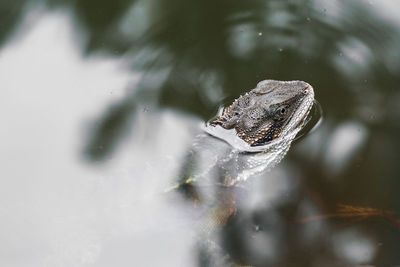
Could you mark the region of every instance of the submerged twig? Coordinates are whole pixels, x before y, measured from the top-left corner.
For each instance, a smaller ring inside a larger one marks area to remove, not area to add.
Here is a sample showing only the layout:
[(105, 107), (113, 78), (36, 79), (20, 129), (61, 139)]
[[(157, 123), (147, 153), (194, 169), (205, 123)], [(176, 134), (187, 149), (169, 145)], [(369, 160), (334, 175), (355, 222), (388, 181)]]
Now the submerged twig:
[(398, 212), (386, 210), (381, 210), (376, 208), (357, 206), (345, 204), (338, 204), (336, 212), (334, 213), (309, 217), (297, 220), (296, 223), (306, 223), (325, 219), (334, 218), (353, 218), (352, 223), (353, 223), (365, 220), (369, 218), (374, 218), (378, 217), (383, 218), (394, 224), (400, 228), (400, 218), (394, 217), (399, 214)]

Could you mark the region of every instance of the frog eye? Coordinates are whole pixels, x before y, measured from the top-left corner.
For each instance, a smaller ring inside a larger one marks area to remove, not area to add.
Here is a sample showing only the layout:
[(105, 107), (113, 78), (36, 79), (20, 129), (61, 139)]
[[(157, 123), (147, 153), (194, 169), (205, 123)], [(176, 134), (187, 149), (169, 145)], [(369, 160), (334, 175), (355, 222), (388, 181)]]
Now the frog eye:
[(279, 107), (276, 112), (278, 114), (276, 115), (282, 116), (287, 114), (289, 107), (288, 105), (282, 105), (284, 106)]

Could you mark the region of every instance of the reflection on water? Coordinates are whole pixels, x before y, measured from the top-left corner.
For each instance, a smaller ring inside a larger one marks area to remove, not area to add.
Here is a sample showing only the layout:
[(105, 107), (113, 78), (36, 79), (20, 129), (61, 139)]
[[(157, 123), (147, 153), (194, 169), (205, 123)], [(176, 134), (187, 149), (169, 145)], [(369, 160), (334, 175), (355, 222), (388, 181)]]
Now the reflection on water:
[[(211, 258), (224, 265), (227, 258), (237, 264), (260, 266), (338, 266), (351, 265), (394, 266), (400, 264), (398, 253), (400, 247), (398, 194), (399, 148), (400, 21), (397, 15), (399, 4), (395, 1), (260, 1), (234, 2), (230, 1), (144, 0), (96, 1), (25, 1), (0, 1), (0, 114), (3, 125), (0, 129), (0, 208), (1, 264), (5, 266), (127, 266), (138, 265), (161, 266), (207, 266)], [(297, 141), (285, 159), (269, 173), (251, 179), (242, 187), (234, 188), (235, 209), (207, 240), (218, 240), (219, 247), (203, 246), (197, 223), (206, 215), (204, 209), (175, 192), (165, 193), (166, 189), (175, 183), (200, 124), (214, 115), (219, 105), (227, 103), (265, 78), (285, 80), (304, 80), (312, 84), (325, 115), (321, 127)], [(338, 217), (337, 205), (370, 208), (369, 213)]]
[(326, 144), (326, 152), (324, 162), (326, 168), (326, 172), (336, 174), (336, 175), (344, 170), (349, 165), (353, 163), (354, 156), (364, 144), (367, 140), (368, 133), (366, 128), (362, 124), (354, 122), (345, 122), (341, 125), (338, 125), (330, 138), (329, 143)]

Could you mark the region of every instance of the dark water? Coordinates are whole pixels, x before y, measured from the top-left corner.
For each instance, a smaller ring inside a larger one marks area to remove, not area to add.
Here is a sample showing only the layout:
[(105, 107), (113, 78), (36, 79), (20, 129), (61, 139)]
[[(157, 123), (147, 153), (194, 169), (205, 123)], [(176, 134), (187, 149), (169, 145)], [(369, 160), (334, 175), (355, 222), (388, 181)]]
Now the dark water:
[(400, 3), (394, 0), (376, 1), (319, 0), (311, 1), (214, 1), (176, 0), (60, 1), (1, 0), (0, 5), (0, 116), (2, 123), (0, 130), (0, 235), (1, 239), (0, 260), (2, 266), (209, 266), (208, 255), (199, 246), (200, 241), (194, 226), (202, 213), (181, 196), (164, 193), (165, 189), (174, 184), (201, 121), (206, 121), (216, 113), (219, 105), (229, 102), (264, 79), (303, 80), (311, 84), (324, 113), (324, 120), (320, 127), (294, 143), (286, 158), (269, 173), (248, 182), (245, 191), (238, 199), (235, 213), (218, 232), (222, 257), (228, 257), (239, 266), (400, 266), (400, 207), (399, 190), (400, 112), (400, 19), (397, 12)]

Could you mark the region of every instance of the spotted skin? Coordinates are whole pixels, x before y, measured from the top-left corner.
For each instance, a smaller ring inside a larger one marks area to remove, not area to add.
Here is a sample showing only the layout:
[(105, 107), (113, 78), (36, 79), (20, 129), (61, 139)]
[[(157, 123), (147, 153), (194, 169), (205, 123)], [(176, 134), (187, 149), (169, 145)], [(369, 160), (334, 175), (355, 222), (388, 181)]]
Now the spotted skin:
[[(304, 120), (304, 116), (300, 118), (295, 115), (300, 106), (308, 99), (313, 98), (313, 88), (308, 83), (301, 81), (288, 81), (266, 80), (259, 83), (256, 88), (243, 95), (238, 98), (229, 106), (224, 109), (221, 115), (210, 124), (216, 126), (218, 125), (226, 129), (235, 129), (239, 138), (243, 140), (251, 146), (259, 146), (278, 138), (290, 131), (294, 127), (300, 126)], [(312, 106), (310, 104), (306, 114)]]

